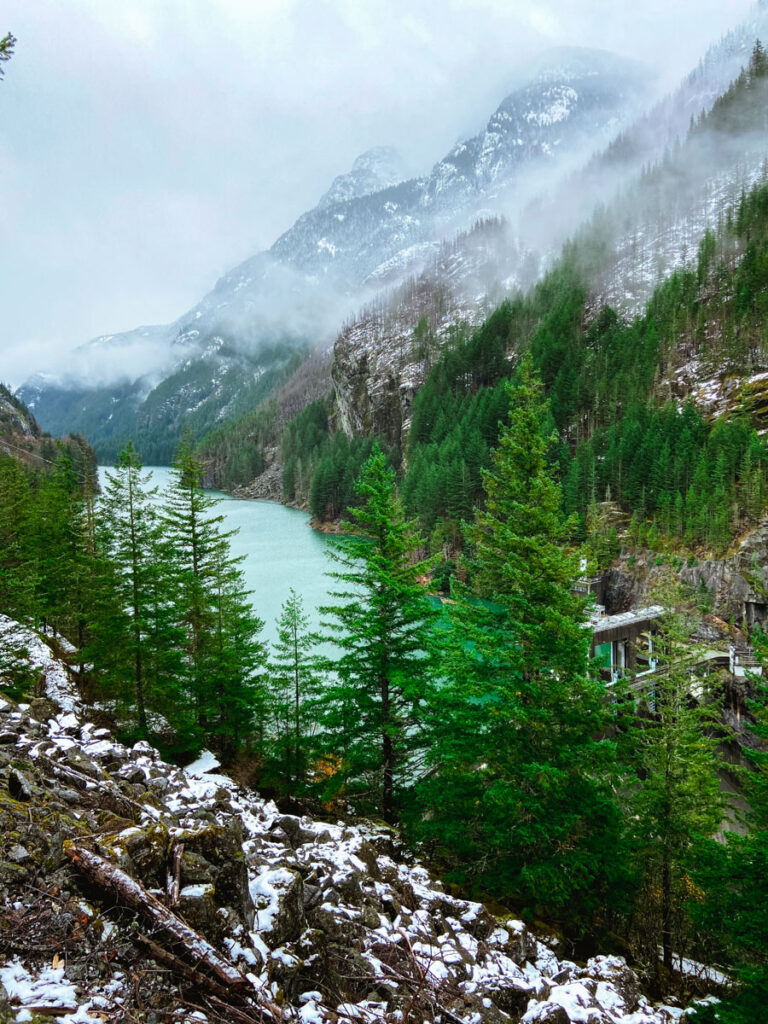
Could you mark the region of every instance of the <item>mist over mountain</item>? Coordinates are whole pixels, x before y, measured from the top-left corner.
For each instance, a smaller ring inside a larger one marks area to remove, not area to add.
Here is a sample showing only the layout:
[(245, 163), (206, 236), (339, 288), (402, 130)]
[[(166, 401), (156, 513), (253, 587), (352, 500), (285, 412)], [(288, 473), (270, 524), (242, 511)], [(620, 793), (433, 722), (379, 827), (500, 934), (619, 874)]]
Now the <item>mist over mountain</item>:
[[(36, 375), (19, 390), (49, 430), (84, 429), (102, 454), (110, 457), (128, 435), (153, 439), (147, 457), (168, 458), (184, 417), (191, 416), (202, 431), (242, 410), (247, 390), (251, 400), (265, 393), (263, 380), (278, 380), (296, 354), (306, 349), (331, 344), (343, 321), (384, 284), (390, 285), (423, 266), (443, 240), (490, 210), (523, 204), (541, 180), (564, 175), (629, 122), (653, 87), (648, 74), (638, 65), (599, 51), (558, 50), (540, 64), (534, 79), (505, 98), (478, 135), (456, 145), (426, 176), (390, 184), (401, 166), (392, 150), (378, 148), (359, 157), (348, 174), (337, 177), (316, 208), (306, 213), (264, 253), (260, 253), (228, 272), (201, 302), (172, 324), (99, 337), (76, 351), (60, 379)], [(166, 435), (156, 446), (155, 436)]]

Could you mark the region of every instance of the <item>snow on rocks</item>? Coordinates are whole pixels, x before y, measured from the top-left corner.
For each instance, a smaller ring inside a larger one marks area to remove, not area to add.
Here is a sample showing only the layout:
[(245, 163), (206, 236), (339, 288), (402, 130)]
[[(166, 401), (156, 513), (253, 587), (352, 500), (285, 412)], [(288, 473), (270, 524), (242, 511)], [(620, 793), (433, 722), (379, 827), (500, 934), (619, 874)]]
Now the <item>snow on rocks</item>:
[[(33, 1005), (78, 1007), (61, 1020), (86, 1022), (89, 1008), (108, 1015), (117, 1000), (130, 1008), (138, 998), (164, 1015), (180, 1011), (177, 976), (153, 967), (137, 937), (147, 921), (110, 900), (84, 903), (82, 882), (65, 855), (66, 843), (80, 844), (121, 869), (173, 909), (247, 979), (251, 999), (281, 1005), (284, 1019), (316, 1024), (395, 1021), (407, 1014), (452, 1024), (662, 1024), (674, 1019), (669, 1008), (654, 1008), (641, 993), (636, 977), (620, 957), (595, 957), (584, 966), (565, 960), (517, 919), (495, 917), (482, 904), (455, 898), (400, 846), (398, 835), (387, 827), (281, 814), (275, 804), (235, 785), (208, 751), (184, 769), (168, 765), (147, 742), (127, 748), (85, 719), (75, 695), (59, 681), (65, 673), (52, 656), (48, 664), (49, 695), (64, 693), (66, 702), (43, 721), (6, 699), (0, 706), (0, 733), (15, 736), (15, 746), (0, 746), (0, 915), (11, 931), (19, 924), (18, 946), (0, 973), (16, 1021), (30, 1020)], [(54, 933), (62, 959), (53, 962), (34, 940), (25, 945), (18, 910)], [(22, 775), (25, 792), (13, 778)]]
[[(42, 687), (49, 698), (57, 703), (63, 711), (73, 711), (78, 704), (77, 691), (70, 672), (66, 665), (52, 653), (51, 647), (36, 633), (12, 619), (0, 613), (0, 647), (7, 653), (22, 653), (32, 670), (40, 673)], [(55, 641), (64, 653), (70, 653), (74, 650), (64, 638), (58, 637)]]

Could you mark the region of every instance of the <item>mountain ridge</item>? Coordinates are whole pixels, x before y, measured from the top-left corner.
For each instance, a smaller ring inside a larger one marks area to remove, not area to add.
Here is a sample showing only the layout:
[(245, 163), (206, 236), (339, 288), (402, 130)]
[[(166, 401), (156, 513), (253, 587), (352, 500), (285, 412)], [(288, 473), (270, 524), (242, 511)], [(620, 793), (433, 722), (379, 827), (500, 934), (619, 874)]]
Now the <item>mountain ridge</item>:
[[(307, 212), (265, 252), (256, 254), (221, 277), (209, 294), (170, 325), (144, 328), (92, 340), (76, 354), (74, 367), (81, 380), (58, 382), (30, 380), (18, 391), (50, 430), (88, 425), (88, 432), (102, 455), (112, 457), (134, 423), (140, 433), (142, 408), (160, 382), (179, 372), (187, 361), (201, 362), (207, 347), (218, 338), (235, 348), (250, 373), (274, 371), (274, 360), (260, 360), (260, 349), (279, 344), (287, 353), (330, 342), (346, 317), (383, 283), (373, 275), (386, 263), (385, 281), (398, 281), (412, 268), (421, 264), (444, 236), (452, 234), (454, 220), (473, 216), (485, 200), (489, 182), (510, 184), (518, 170), (577, 149), (602, 126), (609, 138), (618, 117), (627, 115), (628, 98), (617, 87), (615, 58), (604, 58), (605, 73), (589, 72), (586, 99), (566, 91), (583, 71), (560, 68), (557, 95), (550, 77), (545, 86), (530, 84), (507, 96), (472, 143), (474, 158), (462, 142), (434, 166), (428, 177), (388, 185), (385, 189), (339, 201), (336, 197), (350, 188), (349, 175), (340, 185), (338, 177), (315, 209)], [(116, 388), (82, 386), (100, 363), (123, 368)], [(229, 391), (217, 398), (213, 386), (194, 400), (218, 402), (225, 415), (233, 396)], [(357, 160), (350, 173), (358, 181), (372, 174), (370, 152)], [(168, 458), (179, 431), (174, 426), (158, 453)], [(129, 369), (146, 363), (151, 371), (136, 376)], [(118, 438), (115, 420), (125, 428)], [(592, 87), (602, 81), (602, 91)]]

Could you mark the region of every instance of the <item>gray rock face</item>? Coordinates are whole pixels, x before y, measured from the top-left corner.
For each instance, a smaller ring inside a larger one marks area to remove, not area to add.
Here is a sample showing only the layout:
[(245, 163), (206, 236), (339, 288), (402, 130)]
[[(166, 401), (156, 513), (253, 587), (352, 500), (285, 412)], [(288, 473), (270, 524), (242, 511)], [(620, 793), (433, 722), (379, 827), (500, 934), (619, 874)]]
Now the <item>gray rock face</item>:
[[(768, 526), (763, 526), (744, 537), (735, 553), (722, 559), (707, 560), (683, 567), (680, 571), (680, 578), (708, 599), (712, 613), (724, 621), (749, 626), (768, 623)], [(607, 572), (605, 580), (604, 603), (609, 614), (621, 612), (648, 602), (654, 586), (665, 570), (655, 565), (655, 558), (651, 552), (645, 556), (640, 556), (632, 566), (622, 564)]]
[(748, 626), (768, 621), (768, 534), (768, 527), (764, 526), (750, 534), (743, 540), (737, 552), (731, 557), (721, 560), (706, 561), (693, 567), (683, 568), (681, 577), (697, 589), (702, 588), (711, 596), (713, 612), (727, 621), (731, 618)]

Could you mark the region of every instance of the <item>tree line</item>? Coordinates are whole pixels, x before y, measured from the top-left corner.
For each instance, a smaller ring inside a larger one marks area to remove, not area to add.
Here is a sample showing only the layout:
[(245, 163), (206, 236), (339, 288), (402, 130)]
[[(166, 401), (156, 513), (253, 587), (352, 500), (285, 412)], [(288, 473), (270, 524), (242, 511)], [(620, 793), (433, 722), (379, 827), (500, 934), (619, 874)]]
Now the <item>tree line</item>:
[[(69, 636), (83, 635), (83, 680), (134, 736), (146, 736), (184, 758), (208, 744), (228, 761), (243, 755), (257, 766), (260, 784), (395, 823), (447, 879), (532, 917), (558, 922), (574, 942), (620, 942), (666, 991), (679, 953), (727, 966), (741, 979), (733, 1000), (703, 1019), (745, 1022), (768, 973), (764, 912), (755, 906), (752, 892), (766, 849), (765, 756), (757, 749), (745, 778), (750, 797), (751, 831), (716, 843), (724, 809), (719, 791), (720, 699), (716, 678), (692, 668), (692, 612), (673, 581), (660, 598), (666, 608), (656, 643), (662, 670), (642, 696), (618, 685), (607, 692), (591, 666), (587, 608), (571, 587), (579, 571), (579, 552), (572, 542), (577, 520), (566, 516), (552, 458), (552, 420), (540, 378), (527, 358), (507, 390), (508, 416), (482, 481), (484, 501), (465, 526), (464, 584), (454, 583), (451, 602), (439, 609), (424, 589), (418, 528), (406, 515), (392, 466), (375, 447), (359, 474), (345, 534), (332, 545), (333, 594), (321, 612), (334, 653), (322, 653), (298, 595), (292, 592), (281, 613), (277, 644), (268, 652), (214, 500), (201, 489), (203, 468), (188, 437), (177, 454), (172, 482), (162, 497), (149, 489), (136, 452), (127, 446), (97, 503), (63, 457), (50, 473), (33, 479), (20, 464), (0, 458), (0, 558), (4, 609)], [(755, 686), (754, 713), (766, 731), (765, 689)], [(58, 531), (31, 551), (31, 538), (58, 523)], [(721, 913), (725, 880), (733, 913)]]

